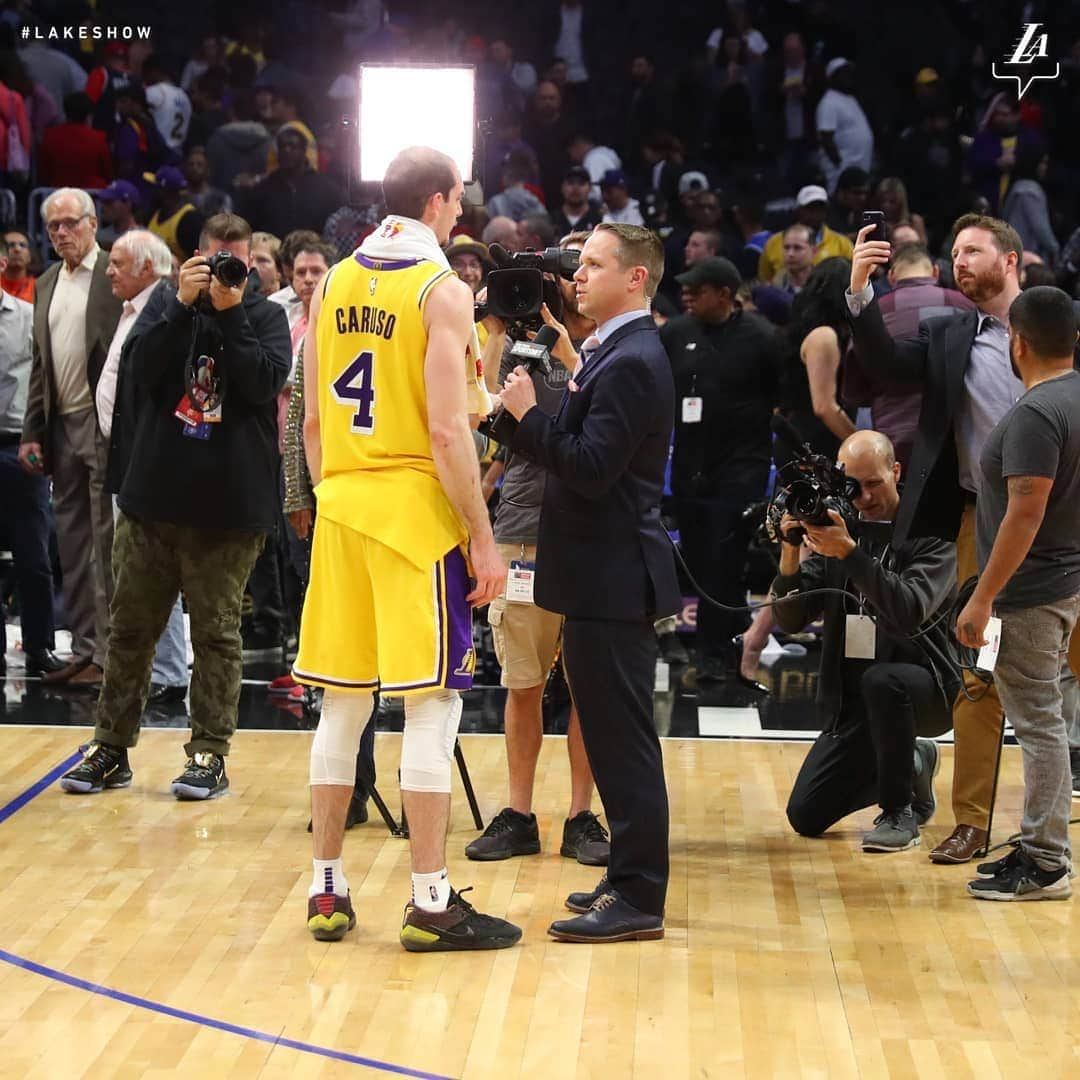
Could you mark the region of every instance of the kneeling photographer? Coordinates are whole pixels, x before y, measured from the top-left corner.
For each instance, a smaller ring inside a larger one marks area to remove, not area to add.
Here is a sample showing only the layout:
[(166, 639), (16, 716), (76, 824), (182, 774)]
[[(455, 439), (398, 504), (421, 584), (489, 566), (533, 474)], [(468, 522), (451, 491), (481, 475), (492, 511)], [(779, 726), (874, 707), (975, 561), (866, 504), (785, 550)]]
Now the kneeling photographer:
[[(849, 504), (833, 496), (825, 519), (821, 505), (808, 513), (806, 503), (820, 500), (791, 493), (779, 500), (787, 506), (777, 528), (782, 537), (780, 571), (772, 586), (777, 624), (786, 632), (797, 632), (824, 614), (824, 631), (818, 694), (824, 729), (808, 753), (788, 801), (787, 816), (796, 832), (816, 837), (846, 815), (876, 803), (882, 811), (862, 841), (863, 851), (900, 851), (920, 843), (919, 829), (936, 809), (932, 786), (939, 753), (931, 737), (951, 728), (951, 704), (959, 688), (948, 636), (956, 575), (955, 543), (935, 538), (911, 538), (895, 549), (890, 545), (891, 527), (899, 501), (900, 466), (888, 437), (874, 431), (859, 431), (841, 445), (838, 461), (847, 479)], [(842, 589), (853, 595), (801, 595), (817, 589)], [(811, 556), (800, 564), (799, 542), (804, 531)], [(820, 490), (838, 487), (826, 478)], [(820, 458), (818, 473), (829, 464)]]
[(131, 783), (127, 752), (137, 741), (154, 649), (179, 589), (187, 600), (195, 659), (190, 686), (192, 737), (186, 746), (187, 765), (171, 786), (172, 794), (185, 799), (211, 799), (229, 787), (224, 762), (236, 724), (242, 672), (240, 621), (244, 587), (267, 533), (275, 527), (278, 504), (277, 398), (292, 365), (290, 335), (284, 309), (261, 296), (257, 275), (249, 275), (251, 230), (246, 220), (220, 213), (204, 224), (198, 254), (181, 265), (177, 293), (164, 281), (152, 293), (121, 351), (118, 405), (133, 431), (130, 459), (122, 479), (113, 560), (115, 584), (104, 684), (96, 715), (97, 727), (82, 763), (61, 780), (65, 791), (91, 793)]

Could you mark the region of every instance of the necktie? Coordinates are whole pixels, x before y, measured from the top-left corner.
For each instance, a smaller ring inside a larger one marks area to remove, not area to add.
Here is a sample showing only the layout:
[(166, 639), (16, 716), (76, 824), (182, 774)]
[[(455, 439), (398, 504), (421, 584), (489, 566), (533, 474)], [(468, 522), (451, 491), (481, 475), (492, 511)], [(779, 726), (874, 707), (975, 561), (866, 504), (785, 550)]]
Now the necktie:
[(123, 302), (122, 311), (123, 315), (131, 316), (136, 312), (133, 304), (130, 300)]
[(571, 377), (576, 378), (588, 362), (593, 352), (599, 347), (600, 343), (598, 338), (595, 334), (589, 336), (583, 343), (581, 349), (578, 362)]

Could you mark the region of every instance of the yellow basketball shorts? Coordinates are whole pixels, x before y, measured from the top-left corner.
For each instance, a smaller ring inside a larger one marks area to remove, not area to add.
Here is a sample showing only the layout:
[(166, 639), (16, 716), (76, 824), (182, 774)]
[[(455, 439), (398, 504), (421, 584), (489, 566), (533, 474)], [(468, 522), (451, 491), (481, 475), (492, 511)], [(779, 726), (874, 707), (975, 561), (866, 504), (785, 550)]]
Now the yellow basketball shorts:
[(378, 690), (389, 695), (421, 694), (442, 688), (462, 690), (471, 689), (475, 663), (472, 639), (468, 568), (463, 552), (456, 547), (425, 571), (393, 549), (322, 515), (315, 520), (310, 579), (303, 610), (298, 654), (292, 675), (301, 683), (343, 690)]

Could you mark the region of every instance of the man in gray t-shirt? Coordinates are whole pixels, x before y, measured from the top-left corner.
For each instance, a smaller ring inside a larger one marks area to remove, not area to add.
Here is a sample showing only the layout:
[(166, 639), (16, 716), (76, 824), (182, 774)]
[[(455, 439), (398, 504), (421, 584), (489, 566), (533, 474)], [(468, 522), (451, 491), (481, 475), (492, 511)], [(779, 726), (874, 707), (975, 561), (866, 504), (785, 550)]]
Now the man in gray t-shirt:
[(985, 644), (992, 608), (1001, 620), (1000, 649), (993, 675), (1006, 713), (1013, 725), (1024, 756), (1025, 798), (1019, 845), (1006, 857), (980, 866), (967, 891), (977, 898), (998, 900), (1063, 899), (1070, 895), (1071, 850), (1068, 833), (1071, 790), (1069, 747), (1062, 707), (1061, 674), (1080, 607), (1080, 375), (1072, 366), (1078, 326), (1070, 297), (1053, 287), (1037, 287), (1021, 293), (1009, 309), (1011, 360), (1027, 391), (987, 437), (981, 460), (982, 479), (978, 502), (977, 543), (980, 578), (956, 624), (960, 643), (974, 648)]
[[(561, 642), (563, 616), (538, 607), (531, 599), (541, 509), (547, 472), (524, 456), (501, 449), (506, 459), (493, 463), (492, 470), (505, 469), (493, 531), (500, 552), (511, 568), (507, 591), (489, 605), (488, 614), (496, 655), (502, 669), (501, 683), (508, 691), (504, 715), (508, 771), (508, 803), (491, 822), (483, 835), (466, 846), (466, 855), (473, 860), (491, 861), (540, 852), (538, 825), (531, 808), (535, 772), (543, 733), (542, 704), (544, 689)], [(591, 809), (593, 782), (576, 711), (572, 706), (567, 733), (572, 788), (570, 810), (564, 825), (560, 854), (588, 865), (607, 865), (608, 835)], [(533, 378), (539, 409), (552, 416), (557, 413), (583, 341), (596, 326), (578, 312), (573, 282), (560, 281), (565, 329), (547, 314), (549, 324), (560, 330), (560, 342), (552, 352), (552, 373), (535, 372)], [(498, 326), (492, 329), (492, 341), (504, 340), (499, 378), (501, 385), (514, 366), (504, 328)], [(580, 250), (585, 238), (572, 233), (560, 246)], [(486, 475), (485, 488), (492, 482)]]

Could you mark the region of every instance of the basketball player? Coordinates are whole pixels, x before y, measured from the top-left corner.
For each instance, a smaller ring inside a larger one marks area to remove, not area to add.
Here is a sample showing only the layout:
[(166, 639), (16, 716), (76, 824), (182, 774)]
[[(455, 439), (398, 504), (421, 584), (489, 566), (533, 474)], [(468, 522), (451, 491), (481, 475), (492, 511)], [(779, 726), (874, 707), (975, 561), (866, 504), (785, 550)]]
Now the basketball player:
[(431, 149), (414, 146), (393, 159), (382, 182), (388, 217), (351, 257), (334, 266), (313, 300), (305, 349), (305, 446), (318, 503), (308, 590), (294, 675), (302, 683), (325, 687), (323, 710), (310, 755), (314, 872), (309, 894), (308, 927), (318, 940), (340, 940), (356, 923), (340, 853), (359, 740), (372, 709), (374, 690), (405, 697), (406, 716), (400, 767), (402, 796), (411, 831), (412, 900), (407, 906), (399, 939), (409, 951), (489, 949), (513, 946), (522, 931), (504, 920), (480, 914), (449, 885), (445, 855), (452, 758), (461, 711), (460, 691), (471, 687), (474, 665), (470, 603), (487, 604), (504, 590), (507, 570), (497, 550), (481, 493), (469, 415), (491, 409), (480, 379), (471, 290), (453, 274), (441, 250), (462, 210), (463, 183), (451, 159)]

